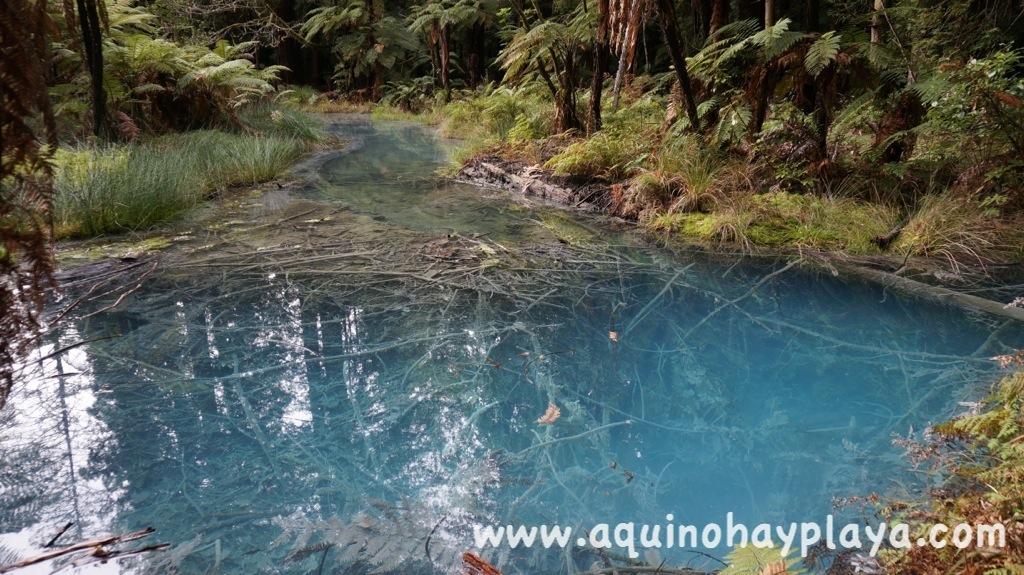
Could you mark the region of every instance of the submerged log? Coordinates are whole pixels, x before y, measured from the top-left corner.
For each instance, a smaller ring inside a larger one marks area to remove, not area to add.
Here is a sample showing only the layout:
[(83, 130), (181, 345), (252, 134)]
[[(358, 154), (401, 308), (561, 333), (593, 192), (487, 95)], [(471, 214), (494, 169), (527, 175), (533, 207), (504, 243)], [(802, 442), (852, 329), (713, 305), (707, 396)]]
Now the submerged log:
[(957, 292), (948, 288), (928, 284), (876, 269), (835, 261), (833, 265), (844, 274), (857, 277), (883, 286), (887, 289), (906, 295), (945, 305), (954, 306), (973, 311), (986, 313), (1024, 322), (1024, 308), (1015, 307), (974, 295)]

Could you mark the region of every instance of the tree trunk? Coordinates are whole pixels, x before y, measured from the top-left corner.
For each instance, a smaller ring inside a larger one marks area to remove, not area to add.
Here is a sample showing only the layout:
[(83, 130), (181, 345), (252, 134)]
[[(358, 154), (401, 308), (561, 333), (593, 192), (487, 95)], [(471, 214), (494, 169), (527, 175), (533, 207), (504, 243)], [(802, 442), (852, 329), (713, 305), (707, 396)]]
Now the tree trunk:
[(728, 23), (730, 0), (714, 0), (713, 2), (709, 27), (709, 36), (712, 35)]
[(470, 53), (467, 59), (469, 86), (472, 89), (476, 89), (484, 74), (483, 64), (484, 60), (482, 55), (484, 51), (485, 28), (483, 22), (479, 22), (475, 24), (470, 32), (470, 38), (467, 44)]
[(807, 0), (806, 4), (805, 27), (808, 32), (815, 32), (819, 31), (820, 21), (820, 0)]
[(676, 16), (672, 0), (658, 0), (661, 28), (669, 50), (669, 54), (676, 74), (677, 80), (683, 93), (687, 114), (694, 132), (700, 132), (700, 123), (692, 87), (687, 70), (685, 49), (681, 42)]
[(380, 99), (381, 91), (381, 87), (383, 86), (384, 74), (384, 66), (377, 62), (374, 66), (374, 73), (371, 97), (373, 101), (377, 101)]
[(620, 51), (618, 67), (613, 87), (613, 100), (612, 109), (617, 111), (619, 100), (619, 96), (621, 87), (626, 70), (630, 67), (637, 42), (642, 12), (639, 8), (639, 0), (632, 0), (631, 4), (630, 17), (624, 32), (624, 36), (620, 45)]
[(775, 75), (774, 66), (769, 63), (764, 65), (759, 84), (757, 85), (758, 91), (756, 99), (750, 128), (752, 137), (756, 138), (760, 132), (766, 119), (771, 94), (774, 88), (775, 80)]
[(738, 14), (738, 20), (760, 19), (763, 18), (763, 6), (759, 0), (740, 0), (737, 2)]
[(93, 110), (92, 127), (94, 136), (103, 137), (107, 136), (106, 121), (106, 104), (103, 83), (102, 31), (100, 25), (98, 9), (96, 0), (77, 0), (78, 15), (82, 36), (82, 42), (91, 81), (91, 101)]
[(693, 16), (695, 33), (698, 41), (702, 41), (710, 34), (710, 20), (712, 9), (712, 0), (692, 0), (691, 4)]
[(775, 0), (765, 0), (764, 5), (764, 18), (765, 28), (768, 28), (774, 25), (775, 21)]
[(451, 97), (451, 90), (449, 77), (450, 59), (450, 48), (449, 44), (450, 32), (450, 26), (443, 26), (440, 32), (440, 55), (442, 88), (444, 92), (444, 103), (449, 102)]
[(598, 0), (599, 18), (594, 49), (594, 67), (591, 88), (591, 98), (587, 129), (589, 134), (593, 134), (600, 130), (602, 122), (601, 111), (604, 73), (607, 66), (607, 55), (609, 15), (609, 0)]
[(882, 28), (882, 15), (881, 13), (885, 8), (883, 0), (873, 0), (873, 12), (870, 29), (870, 40), (871, 44), (878, 44), (881, 42)]
[(817, 84), (815, 96), (814, 113), (816, 132), (816, 160), (824, 160), (827, 156), (827, 138), (829, 127), (831, 122), (829, 106), (827, 100), (827, 93), (834, 74), (834, 63), (821, 73), (817, 79)]

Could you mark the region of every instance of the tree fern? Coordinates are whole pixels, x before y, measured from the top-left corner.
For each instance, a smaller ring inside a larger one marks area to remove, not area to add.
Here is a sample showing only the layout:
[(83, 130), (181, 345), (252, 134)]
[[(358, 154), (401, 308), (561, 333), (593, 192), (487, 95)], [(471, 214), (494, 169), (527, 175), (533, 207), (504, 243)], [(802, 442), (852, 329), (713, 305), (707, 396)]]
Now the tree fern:
[(804, 65), (807, 70), (813, 77), (817, 77), (824, 69), (835, 61), (840, 51), (842, 35), (838, 34), (834, 31), (830, 31), (823, 34), (808, 48), (804, 61)]
[(807, 37), (806, 33), (788, 30), (792, 20), (784, 18), (775, 24), (759, 32), (750, 38), (750, 42), (760, 48), (760, 56), (766, 61), (773, 60), (790, 49), (796, 44)]
[(712, 132), (712, 139), (717, 143), (722, 144), (735, 143), (742, 140), (747, 131), (753, 115), (751, 108), (741, 102), (735, 100), (720, 110), (720, 118)]

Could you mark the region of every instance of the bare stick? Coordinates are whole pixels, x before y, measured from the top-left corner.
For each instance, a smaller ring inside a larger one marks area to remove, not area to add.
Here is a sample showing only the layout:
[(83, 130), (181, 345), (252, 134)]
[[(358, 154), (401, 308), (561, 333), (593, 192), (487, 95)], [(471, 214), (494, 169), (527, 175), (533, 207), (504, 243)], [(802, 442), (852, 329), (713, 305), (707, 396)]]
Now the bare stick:
[(759, 288), (774, 277), (786, 272), (801, 261), (800, 259), (792, 261), (782, 268), (766, 276), (753, 285), (746, 293), (732, 300), (727, 301), (719, 306), (706, 316), (686, 333), (684, 338), (688, 338), (691, 334), (718, 313), (729, 306), (734, 305), (753, 294)]
[(98, 548), (109, 545), (137, 540), (145, 537), (156, 531), (151, 527), (144, 530), (125, 535), (115, 536), (111, 536), (94, 540), (82, 542), (64, 548), (39, 555), (8, 566), (0, 567), (0, 573), (6, 573), (32, 565), (36, 564), (79, 551)]
[(60, 537), (61, 537), (66, 533), (68, 529), (74, 525), (73, 521), (66, 523), (46, 544), (42, 547), (47, 548), (52, 547)]
[(142, 283), (145, 278), (157, 268), (159, 262), (154, 262), (153, 266), (138, 278), (136, 286), (125, 292), (112, 304), (94, 312), (84, 315), (79, 319), (84, 319), (89, 318), (119, 306), (127, 296), (133, 293), (142, 287)]
[(612, 428), (624, 425), (632, 425), (632, 420), (625, 420), (604, 425), (581, 433), (576, 435), (558, 438), (530, 446), (515, 454), (513, 457), (518, 457), (523, 455), (528, 452), (538, 448), (547, 447), (559, 443), (580, 439), (599, 432)]

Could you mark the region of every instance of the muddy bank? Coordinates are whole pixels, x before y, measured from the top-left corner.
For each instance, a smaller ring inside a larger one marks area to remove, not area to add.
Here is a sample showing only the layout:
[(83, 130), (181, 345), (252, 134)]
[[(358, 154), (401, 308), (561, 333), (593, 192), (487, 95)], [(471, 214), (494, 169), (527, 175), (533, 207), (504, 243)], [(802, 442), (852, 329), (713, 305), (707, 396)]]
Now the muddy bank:
[(549, 170), (544, 169), (537, 165), (528, 165), (524, 162), (492, 156), (485, 156), (473, 160), (458, 171), (457, 180), (462, 182), (485, 187), (494, 187), (505, 190), (523, 199), (534, 199), (577, 208), (592, 212), (606, 212), (611, 206), (611, 185), (595, 182), (585, 182), (570, 178), (556, 176)]

